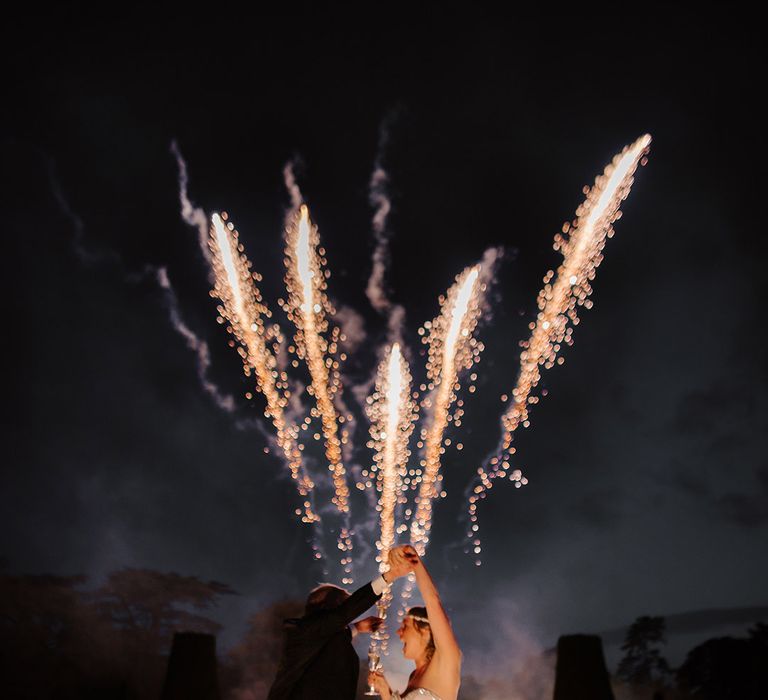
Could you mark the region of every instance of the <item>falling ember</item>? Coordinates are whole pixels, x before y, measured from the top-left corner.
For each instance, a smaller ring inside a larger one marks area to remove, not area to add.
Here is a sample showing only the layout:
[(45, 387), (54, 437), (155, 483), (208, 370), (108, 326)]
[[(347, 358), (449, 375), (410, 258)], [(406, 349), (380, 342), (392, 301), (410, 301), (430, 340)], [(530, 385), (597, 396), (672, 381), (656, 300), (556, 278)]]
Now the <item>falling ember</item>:
[[(304, 498), (302, 522), (317, 522), (320, 518), (313, 512), (310, 494), (314, 485), (304, 469), (298, 444), (298, 428), (286, 421), (285, 410), (290, 397), (287, 376), (278, 372), (275, 356), (267, 344), (268, 335), (262, 318), (271, 316), (255, 283), (258, 276), (251, 272), (251, 264), (240, 248), (237, 232), (230, 223), (225, 223), (226, 215), (213, 214), (208, 243), (212, 255), (211, 264), (214, 276), (212, 295), (222, 301), (218, 309), (221, 318), (226, 320), (239, 345), (238, 349), (247, 375), (254, 372), (257, 387), (266, 400), (265, 414), (271, 419), (276, 431), (278, 444), (284, 455), (299, 493)], [(272, 339), (279, 340), (275, 330), (271, 328)]]
[(424, 554), (430, 535), (432, 511), (432, 500), (438, 496), (439, 475), (444, 433), (451, 417), (449, 411), (456, 398), (457, 380), (460, 369), (469, 369), (479, 357), (483, 346), (472, 337), (481, 313), (484, 285), (478, 283), (481, 267), (477, 265), (461, 273), (449, 291), (442, 305), (441, 314), (428, 325), (429, 335), (423, 339), (429, 346), (429, 357), (427, 366), (429, 386), (432, 396), (428, 399), (432, 410), (430, 424), (422, 434), (424, 446), (420, 487), (416, 502), (416, 511), (411, 524), (411, 542), (420, 554)]
[[(342, 445), (347, 439), (346, 432), (339, 429), (339, 417), (333, 400), (340, 387), (339, 365), (335, 358), (341, 334), (337, 328), (329, 329), (328, 317), (335, 312), (327, 298), (323, 251), (319, 247), (318, 229), (310, 222), (308, 208), (302, 204), (298, 213), (294, 215), (286, 231), (286, 285), (288, 300), (283, 307), (296, 328), (295, 343), (297, 355), (306, 362), (311, 378), (311, 389), (321, 421), (326, 457), (334, 486), (333, 504), (345, 517), (345, 523), (349, 518), (349, 492), (342, 457)], [(339, 548), (343, 554), (342, 562), (348, 575), (351, 571), (351, 534), (348, 525), (342, 529), (339, 539)], [(351, 577), (344, 577), (343, 583), (352, 583)], [(326, 333), (330, 333), (330, 341), (326, 340)]]
[[(613, 235), (612, 225), (621, 216), (620, 207), (631, 191), (634, 173), (647, 154), (651, 141), (650, 135), (644, 135), (617, 155), (586, 193), (586, 199), (576, 211), (576, 219), (572, 225), (564, 224), (563, 233), (555, 236), (554, 248), (562, 253), (563, 261), (556, 271), (549, 271), (544, 278), (544, 286), (538, 296), (538, 313), (535, 321), (530, 324), (531, 337), (521, 343), (520, 370), (510, 405), (501, 420), (503, 432), (498, 454), (491, 458), (487, 466), (478, 468), (478, 478), (471, 487), (469, 498), (469, 514), (470, 528), (467, 534), (472, 541), (474, 553), (479, 555), (481, 550), (477, 519), (477, 504), (491, 487), (494, 479), (507, 476), (510, 466), (509, 457), (515, 452), (512, 443), (514, 433), (521, 424), (526, 428), (529, 424), (529, 407), (540, 400), (533, 392), (541, 379), (541, 368), (548, 369), (564, 361), (558, 355), (562, 344), (571, 345), (573, 328), (578, 322), (578, 307), (590, 308), (591, 282), (603, 257), (602, 252), (606, 239)], [(517, 487), (527, 482), (518, 469), (508, 475)]]
[[(410, 453), (408, 445), (416, 417), (416, 407), (411, 395), (411, 377), (407, 363), (403, 357), (399, 344), (394, 343), (379, 367), (374, 393), (369, 397), (367, 411), (371, 422), (369, 446), (374, 449), (374, 471), (378, 472), (377, 487), (379, 491), (380, 529), (380, 539), (377, 543), (379, 566), (382, 573), (388, 570), (388, 554), (395, 542), (395, 506), (402, 498), (402, 483)], [(384, 618), (392, 598), (391, 591), (387, 589), (378, 606), (378, 615)], [(386, 642), (386, 634), (382, 630), (374, 642)]]

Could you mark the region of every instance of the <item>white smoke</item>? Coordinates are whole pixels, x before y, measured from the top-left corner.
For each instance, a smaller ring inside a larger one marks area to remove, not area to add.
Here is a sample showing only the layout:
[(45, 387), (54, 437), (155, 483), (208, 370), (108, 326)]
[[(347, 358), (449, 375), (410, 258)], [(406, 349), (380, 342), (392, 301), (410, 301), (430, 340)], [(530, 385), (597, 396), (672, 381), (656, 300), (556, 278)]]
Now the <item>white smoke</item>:
[(167, 270), (163, 267), (156, 269), (156, 278), (160, 287), (164, 290), (170, 319), (172, 326), (184, 339), (188, 348), (195, 353), (197, 360), (197, 372), (200, 383), (203, 388), (212, 398), (217, 406), (227, 412), (232, 413), (235, 409), (235, 402), (232, 396), (223, 393), (207, 376), (210, 365), (210, 353), (207, 343), (199, 338), (182, 320), (178, 307), (177, 299), (169, 280)]
[(286, 214), (286, 227), (289, 225), (293, 216), (298, 210), (304, 201), (299, 187), (297, 183), (294, 170), (299, 164), (298, 158), (286, 163), (283, 169), (284, 182), (290, 197), (291, 202), (291, 206), (289, 210)]
[[(196, 357), (197, 373), (201, 386), (219, 408), (230, 413), (234, 411), (235, 405), (233, 397), (222, 392), (207, 376), (210, 365), (210, 355), (208, 345), (196, 335), (182, 319), (176, 295), (171, 285), (166, 268), (146, 265), (139, 271), (126, 270), (120, 255), (116, 251), (109, 249), (95, 251), (85, 244), (85, 223), (70, 205), (56, 176), (52, 160), (48, 159), (49, 180), (54, 197), (62, 212), (71, 222), (73, 230), (72, 246), (76, 256), (81, 263), (88, 266), (94, 265), (113, 264), (118, 266), (127, 281), (135, 283), (150, 277), (154, 278), (163, 293), (172, 326), (184, 339), (188, 348), (194, 352)], [(170, 148), (176, 156), (180, 171), (180, 194), (183, 215), (186, 220), (202, 230), (207, 227), (204, 213), (191, 205), (187, 197), (187, 169), (175, 143)]]
[(197, 229), (200, 248), (205, 260), (210, 262), (211, 254), (208, 246), (209, 224), (208, 218), (202, 208), (196, 207), (192, 204), (188, 196), (188, 169), (185, 161), (176, 142), (172, 141), (170, 149), (176, 160), (178, 168), (179, 199), (181, 207), (181, 216), (186, 223)]
[[(481, 268), (479, 278), (482, 284), (490, 285), (494, 279), (497, 268), (504, 253), (503, 248), (499, 247), (493, 247), (486, 249), (480, 262)], [(488, 295), (486, 292), (485, 298), (487, 302)]]
[(386, 119), (380, 127), (378, 150), (369, 184), (369, 200), (374, 209), (372, 224), (375, 246), (372, 258), (372, 267), (366, 288), (366, 294), (373, 308), (381, 314), (386, 316), (388, 321), (388, 336), (391, 341), (399, 341), (406, 312), (402, 306), (393, 304), (388, 297), (385, 287), (385, 279), (389, 258), (389, 243), (390, 233), (387, 228), (387, 219), (392, 207), (387, 186), (389, 178), (382, 164), (384, 152), (389, 140), (389, 123), (390, 119)]
[(374, 168), (369, 185), (369, 201), (375, 209), (372, 224), (372, 228), (376, 242), (372, 260), (372, 270), (366, 288), (366, 293), (372, 306), (381, 313), (387, 312), (392, 305), (384, 290), (384, 280), (388, 258), (388, 236), (386, 228), (386, 221), (391, 208), (391, 202), (389, 198), (387, 188), (388, 176), (382, 167), (377, 164)]
[(117, 252), (109, 249), (96, 251), (85, 243), (85, 225), (82, 219), (71, 206), (64, 193), (55, 171), (54, 160), (41, 152), (41, 156), (47, 161), (49, 181), (54, 198), (61, 211), (70, 222), (72, 226), (72, 247), (76, 257), (83, 264), (87, 266), (99, 265), (107, 263), (115, 263), (122, 266), (121, 257)]
[(348, 353), (352, 353), (356, 351), (365, 340), (366, 336), (363, 317), (352, 308), (345, 305), (341, 305), (335, 310), (334, 319), (337, 323), (344, 338), (340, 343), (341, 348)]
[(540, 700), (553, 697), (556, 655), (553, 650), (546, 650), (534, 634), (523, 621), (526, 605), (504, 598), (493, 598), (484, 607), (465, 608), (465, 614), (486, 616), (494, 621), (493, 625), (471, 624), (474, 638), (470, 640), (459, 640), (465, 653), (465, 661), (462, 671), (465, 678), (463, 690), (471, 697), (483, 700)]

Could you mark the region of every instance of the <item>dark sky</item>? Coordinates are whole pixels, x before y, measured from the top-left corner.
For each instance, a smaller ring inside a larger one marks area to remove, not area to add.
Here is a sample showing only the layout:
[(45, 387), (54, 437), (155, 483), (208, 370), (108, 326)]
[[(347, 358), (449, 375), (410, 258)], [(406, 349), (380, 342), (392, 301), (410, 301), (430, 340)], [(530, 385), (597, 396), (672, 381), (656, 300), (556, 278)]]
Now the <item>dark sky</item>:
[[(11, 21), (13, 37), (4, 44), (5, 126), (2, 131), (6, 405), (0, 496), (0, 554), (6, 571), (101, 574), (122, 566), (143, 566), (226, 581), (243, 594), (221, 611), (233, 640), (246, 613), (285, 593), (300, 596), (323, 575), (311, 562), (307, 530), (295, 522), (295, 493), (255, 424), (261, 405), (242, 398), (249, 387), (219, 325), (195, 231), (179, 217), (178, 167), (169, 147), (175, 140), (188, 165), (190, 199), (207, 212), (229, 210), (274, 311), (282, 291), (282, 220), (288, 203), (281, 168), (299, 157), (298, 179), (329, 254), (331, 297), (363, 316), (366, 338), (345, 371), (357, 383), (369, 376), (386, 327), (364, 296), (373, 246), (368, 188), (383, 122), (389, 121), (389, 141), (380, 155), (390, 177), (391, 293), (407, 310), (406, 334), (417, 374), (424, 374), (416, 329), (437, 313), (437, 300), (460, 270), (495, 245), (506, 249), (480, 336), (485, 345), (475, 395), (465, 393), (464, 452), (449, 451), (443, 466), (448, 497), (438, 504), (429, 561), (468, 649), (554, 644), (559, 633), (618, 629), (640, 615), (768, 606), (768, 484), (765, 327), (761, 312), (766, 296), (764, 219), (761, 214), (765, 143), (759, 98), (764, 57), (748, 18), (650, 14), (619, 24), (394, 9), (385, 17), (313, 12), (246, 18), (150, 16), (108, 21), (83, 16)], [(594, 285), (594, 310), (584, 311), (563, 365), (544, 376), (549, 395), (532, 412), (532, 427), (517, 436), (518, 460), (531, 482), (521, 491), (500, 484), (483, 505), (484, 565), (477, 569), (462, 551), (463, 488), (498, 438), (499, 396), (514, 385), (519, 352), (544, 273), (558, 262), (551, 238), (582, 200), (581, 191), (620, 149), (646, 131), (654, 138), (648, 166), (641, 169)], [(166, 268), (184, 321), (211, 349), (210, 379), (238, 401), (234, 415), (221, 410), (199, 384), (195, 356), (171, 325), (169, 301), (151, 271)], [(357, 463), (365, 465), (365, 425), (359, 425)], [(366, 558), (355, 562), (360, 583), (375, 570)], [(748, 625), (737, 609), (716, 624)], [(355, 519), (367, 519), (362, 498)]]

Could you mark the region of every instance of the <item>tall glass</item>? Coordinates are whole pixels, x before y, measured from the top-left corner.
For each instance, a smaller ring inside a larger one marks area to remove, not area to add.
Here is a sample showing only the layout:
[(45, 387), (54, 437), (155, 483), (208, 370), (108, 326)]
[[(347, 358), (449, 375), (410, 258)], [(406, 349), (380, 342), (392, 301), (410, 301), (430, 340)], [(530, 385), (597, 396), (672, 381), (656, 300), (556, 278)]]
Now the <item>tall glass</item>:
[[(386, 637), (384, 623), (375, 631), (371, 635), (371, 641), (368, 653), (368, 669), (371, 674), (381, 670), (382, 666), (380, 657), (381, 643)], [(380, 600), (377, 605), (377, 615), (385, 621), (390, 596), (385, 594)], [(372, 683), (369, 683), (369, 687), (365, 694), (367, 696), (378, 696), (379, 694)]]
[[(368, 652), (368, 667), (369, 673), (374, 673), (381, 670), (382, 666), (380, 660), (380, 656), (377, 645), (372, 644)], [(365, 693), (366, 696), (378, 696), (379, 694), (373, 683), (369, 682), (368, 690)]]

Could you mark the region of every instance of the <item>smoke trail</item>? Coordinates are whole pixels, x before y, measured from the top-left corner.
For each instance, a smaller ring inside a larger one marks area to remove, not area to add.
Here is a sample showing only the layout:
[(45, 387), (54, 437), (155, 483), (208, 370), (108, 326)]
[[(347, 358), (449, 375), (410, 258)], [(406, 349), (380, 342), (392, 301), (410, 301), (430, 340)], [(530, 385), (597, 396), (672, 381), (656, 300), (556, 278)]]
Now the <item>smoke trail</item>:
[[(183, 320), (176, 295), (171, 285), (166, 268), (146, 265), (139, 271), (126, 270), (122, 258), (115, 250), (107, 249), (95, 251), (85, 244), (85, 223), (72, 207), (64, 194), (63, 189), (56, 175), (54, 160), (44, 155), (47, 165), (49, 181), (55, 201), (67, 219), (71, 222), (73, 229), (72, 247), (76, 257), (85, 266), (112, 264), (117, 266), (126, 281), (137, 283), (149, 277), (153, 278), (163, 292), (171, 325), (184, 339), (188, 348), (195, 354), (197, 375), (202, 388), (213, 400), (216, 406), (228, 413), (235, 412), (235, 401), (233, 397), (223, 392), (207, 377), (210, 366), (210, 353), (207, 343), (199, 338)], [(183, 189), (183, 199), (191, 210), (186, 194), (186, 167), (173, 143), (172, 149), (175, 153), (182, 169)], [(201, 210), (194, 210), (201, 214)]]
[(372, 260), (372, 270), (366, 288), (366, 294), (373, 308), (382, 313), (389, 311), (391, 304), (384, 289), (384, 280), (388, 259), (388, 237), (386, 229), (386, 220), (391, 208), (391, 204), (387, 190), (388, 176), (382, 167), (377, 163), (372, 174), (369, 186), (370, 190), (369, 201), (375, 209), (372, 223), (372, 227), (376, 242)]
[(196, 207), (192, 204), (188, 196), (188, 169), (185, 161), (176, 142), (172, 140), (170, 150), (176, 160), (178, 171), (179, 200), (181, 207), (181, 216), (187, 224), (197, 229), (200, 248), (206, 261), (210, 263), (211, 254), (208, 245), (208, 219), (202, 208)]
[(347, 354), (355, 352), (363, 343), (366, 339), (367, 335), (365, 330), (363, 317), (350, 307), (345, 305), (339, 305), (336, 309), (333, 319), (339, 326), (341, 334), (339, 344), (341, 350)]
[(100, 265), (110, 262), (122, 266), (122, 259), (116, 251), (109, 249), (97, 251), (85, 245), (85, 225), (81, 217), (75, 212), (64, 194), (63, 189), (56, 175), (55, 161), (44, 153), (40, 152), (40, 156), (46, 161), (49, 183), (55, 200), (61, 211), (70, 222), (73, 228), (72, 247), (75, 255), (81, 263), (87, 266)]
[(207, 343), (199, 338), (183, 321), (179, 311), (177, 299), (172, 287), (165, 267), (161, 267), (156, 270), (156, 280), (165, 294), (170, 320), (173, 327), (185, 340), (188, 348), (195, 353), (197, 360), (197, 375), (203, 389), (211, 396), (218, 407), (229, 413), (235, 412), (235, 399), (230, 395), (223, 394), (219, 388), (208, 379), (207, 375), (210, 365), (210, 355)]
[(290, 210), (286, 214), (285, 226), (288, 227), (304, 201), (299, 187), (296, 180), (294, 168), (300, 164), (299, 158), (287, 162), (283, 169), (284, 182), (287, 190), (290, 196), (291, 204)]
[(387, 219), (392, 207), (387, 186), (389, 179), (383, 165), (384, 152), (389, 141), (389, 128), (392, 116), (383, 122), (380, 128), (378, 148), (373, 170), (369, 184), (369, 201), (374, 210), (372, 229), (375, 240), (375, 246), (372, 258), (372, 269), (366, 287), (366, 294), (373, 308), (381, 314), (386, 316), (388, 321), (388, 334), (391, 341), (401, 340), (401, 331), (405, 316), (405, 309), (400, 305), (394, 305), (389, 299), (385, 289), (386, 270), (389, 262), (389, 242), (390, 234), (387, 229)]

